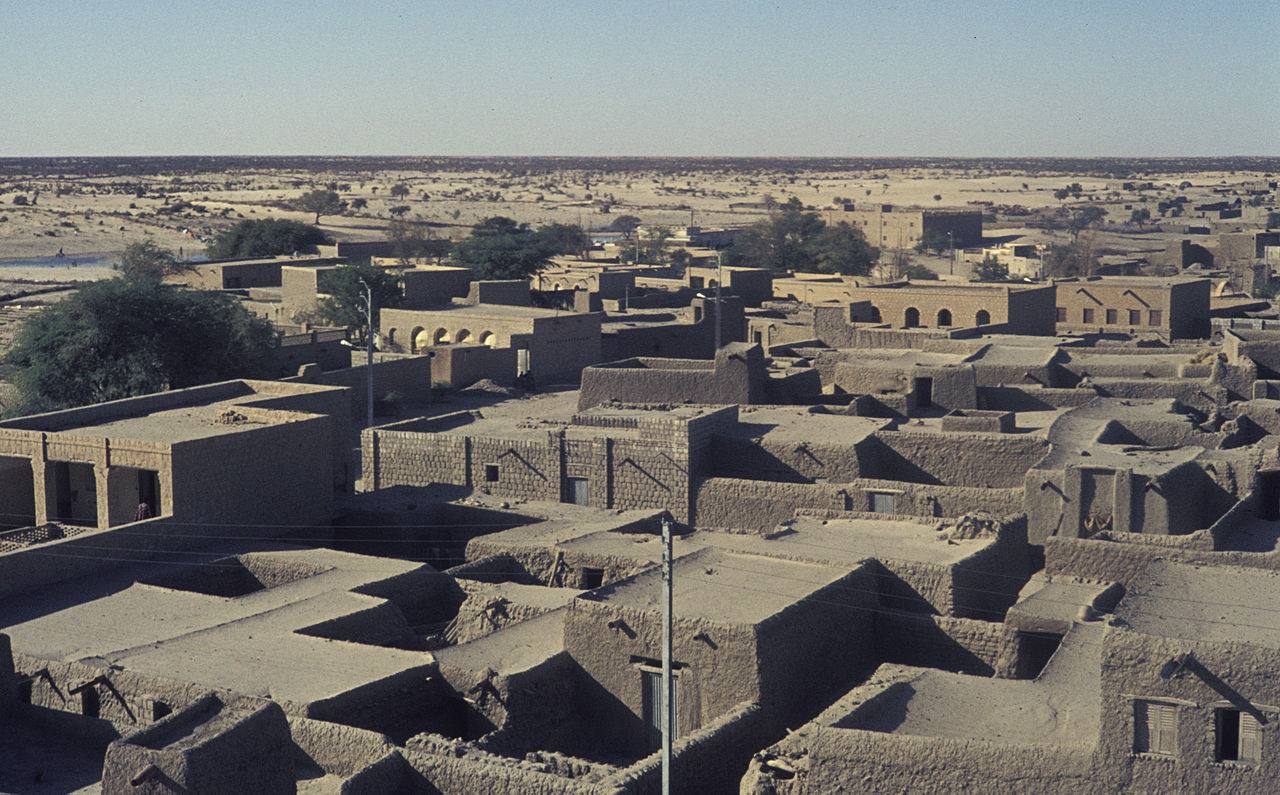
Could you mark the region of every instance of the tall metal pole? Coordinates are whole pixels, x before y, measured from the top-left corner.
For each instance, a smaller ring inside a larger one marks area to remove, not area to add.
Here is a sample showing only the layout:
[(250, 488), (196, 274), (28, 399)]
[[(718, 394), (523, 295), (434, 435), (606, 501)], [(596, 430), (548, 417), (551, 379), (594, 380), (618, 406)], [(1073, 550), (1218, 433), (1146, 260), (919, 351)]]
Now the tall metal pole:
[(715, 297), (715, 349), (717, 353), (721, 346), (721, 291), (723, 279), (723, 273), (722, 254), (717, 251), (717, 275)]
[(955, 254), (953, 231), (949, 230), (948, 232), (950, 260), (949, 273), (954, 276)]
[(662, 770), (662, 795), (671, 795), (671, 750), (673, 737), (672, 692), (673, 688), (672, 669), (672, 609), (673, 597), (672, 564), (672, 534), (669, 519), (662, 518), (662, 534), (663, 548), (662, 563), (664, 595), (661, 698), (662, 744), (661, 756)]
[(364, 280), (360, 278), (360, 282), (366, 289), (367, 349), (367, 370), (366, 374), (367, 388), (367, 427), (374, 427), (374, 385), (373, 381), (374, 347), (373, 296), (371, 286)]

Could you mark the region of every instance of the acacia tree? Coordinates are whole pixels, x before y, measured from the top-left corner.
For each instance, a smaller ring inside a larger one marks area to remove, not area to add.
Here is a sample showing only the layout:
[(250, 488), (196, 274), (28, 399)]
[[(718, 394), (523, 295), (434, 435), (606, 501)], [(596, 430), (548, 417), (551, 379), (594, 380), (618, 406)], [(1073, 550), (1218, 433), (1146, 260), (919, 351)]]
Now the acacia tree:
[(273, 378), (277, 365), (278, 338), (270, 323), (251, 314), (233, 297), (212, 291), (188, 290), (146, 279), (110, 279), (84, 284), (71, 296), (42, 310), (22, 327), (6, 360), (20, 398), (10, 413), (17, 414), (54, 410), (241, 377)]
[(317, 302), (314, 317), (327, 325), (353, 329), (355, 341), (363, 345), (369, 332), (367, 305), (367, 295), (364, 284), (368, 284), (373, 294), (373, 323), (376, 330), (382, 308), (399, 306), (402, 296), (398, 277), (386, 269), (366, 264), (351, 264), (321, 271), (318, 288), (326, 296)]
[(614, 218), (609, 227), (610, 230), (622, 233), (625, 239), (629, 239), (641, 223), (641, 219), (634, 215), (628, 215), (624, 214)]
[(861, 275), (868, 273), (878, 253), (866, 240), (860, 231), (845, 223), (829, 227), (817, 213), (805, 209), (799, 199), (793, 197), (773, 211), (768, 219), (754, 224), (741, 233), (724, 255), (726, 263), (766, 268), (777, 271), (818, 270), (822, 272)]
[(319, 225), (322, 215), (331, 215), (341, 213), (346, 207), (346, 203), (342, 201), (339, 195), (336, 191), (321, 189), (316, 189), (303, 194), (297, 201), (295, 205), (298, 209), (315, 214), (315, 223)]
[(207, 248), (209, 258), (216, 259), (286, 255), (307, 250), (317, 245), (327, 242), (326, 236), (316, 227), (285, 219), (257, 219), (241, 221), (217, 235)]
[(173, 252), (160, 246), (153, 241), (142, 241), (129, 244), (121, 255), (120, 260), (112, 266), (123, 278), (131, 280), (149, 279), (158, 281), (167, 276), (192, 271), (195, 267), (193, 263), (180, 261)]
[(554, 251), (544, 238), (524, 224), (505, 217), (498, 216), (483, 220), (473, 227), (472, 235), (455, 246), (453, 256), (457, 262), (468, 267), (481, 279), (527, 279), (547, 264)]
[(389, 191), (390, 195), (394, 198), (402, 198), (408, 196), (410, 191), (408, 187), (405, 183), (401, 182), (392, 186)]

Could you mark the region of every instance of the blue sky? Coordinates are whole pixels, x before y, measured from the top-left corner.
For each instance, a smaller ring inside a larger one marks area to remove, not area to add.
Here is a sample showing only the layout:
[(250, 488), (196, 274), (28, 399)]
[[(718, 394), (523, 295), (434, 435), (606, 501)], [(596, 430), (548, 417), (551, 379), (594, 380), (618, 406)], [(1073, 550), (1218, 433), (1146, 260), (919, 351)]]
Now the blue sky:
[(433, 154), (1113, 156), (1280, 154), (1280, 2), (1092, 2), (727, 2), (320, 2), (0, 0), (0, 156), (132, 154)]

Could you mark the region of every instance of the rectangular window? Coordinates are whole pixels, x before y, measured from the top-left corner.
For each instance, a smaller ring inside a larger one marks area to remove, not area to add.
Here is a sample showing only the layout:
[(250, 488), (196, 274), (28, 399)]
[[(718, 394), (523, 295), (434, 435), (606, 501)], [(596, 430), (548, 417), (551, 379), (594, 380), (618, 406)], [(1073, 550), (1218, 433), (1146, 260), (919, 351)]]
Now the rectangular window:
[(1056, 307), (1056, 321), (1060, 323), (1067, 322), (1067, 307)]
[(1254, 715), (1235, 709), (1215, 709), (1215, 725), (1216, 735), (1215, 748), (1217, 761), (1228, 761), (1252, 765), (1258, 764), (1261, 754), (1261, 727)]
[(873, 492), (870, 495), (870, 506), (872, 512), (892, 514), (895, 514), (895, 497), (894, 493)]
[[(643, 720), (655, 744), (660, 743), (662, 728), (662, 706), (661, 691), (662, 673), (660, 669), (656, 670), (645, 667), (641, 669), (644, 713)], [(671, 735), (673, 740), (678, 737), (679, 731), (678, 708), (678, 678), (673, 674), (671, 688)]]
[(1141, 314), (1140, 310), (1132, 310), (1128, 310), (1128, 324), (1132, 326), (1136, 326), (1141, 324)]
[(499, 481), (500, 472), (499, 465), (495, 464), (485, 464), (484, 469), (484, 473), (485, 481), (490, 483)]
[(1149, 310), (1149, 326), (1162, 326), (1162, 310)]
[(1134, 752), (1139, 753), (1146, 753), (1170, 756), (1177, 755), (1177, 707), (1169, 704), (1138, 700), (1134, 702)]
[(1094, 310), (1091, 308), (1084, 308), (1082, 311), (1082, 321), (1085, 323), (1094, 323)]
[(1113, 325), (1118, 323), (1118, 311), (1115, 309), (1105, 309), (1106, 324)]

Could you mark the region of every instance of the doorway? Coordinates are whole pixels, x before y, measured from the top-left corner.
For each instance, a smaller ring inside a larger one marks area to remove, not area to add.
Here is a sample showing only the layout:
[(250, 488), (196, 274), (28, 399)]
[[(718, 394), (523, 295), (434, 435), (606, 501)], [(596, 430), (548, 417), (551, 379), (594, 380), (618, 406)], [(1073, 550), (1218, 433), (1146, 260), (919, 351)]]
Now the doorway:
[(1258, 514), (1260, 518), (1270, 521), (1280, 520), (1280, 470), (1269, 470), (1259, 472), (1259, 485)]
[(916, 396), (916, 406), (919, 408), (929, 408), (933, 407), (933, 399), (932, 395), (933, 385), (933, 379), (930, 377), (920, 377), (914, 379), (914, 392)]
[(589, 502), (589, 479), (580, 477), (568, 477), (566, 481), (564, 498), (562, 501), (578, 505), (586, 506)]

